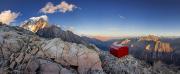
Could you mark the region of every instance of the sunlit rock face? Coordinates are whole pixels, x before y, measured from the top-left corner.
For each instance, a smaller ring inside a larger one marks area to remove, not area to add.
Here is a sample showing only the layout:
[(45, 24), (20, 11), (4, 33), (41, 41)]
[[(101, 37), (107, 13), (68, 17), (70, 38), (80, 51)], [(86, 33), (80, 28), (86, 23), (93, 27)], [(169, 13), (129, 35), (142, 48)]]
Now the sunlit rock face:
[[(173, 51), (173, 49), (170, 44), (170, 43), (163, 42), (157, 41), (156, 40), (155, 45), (152, 45), (148, 44), (145, 48), (146, 50), (151, 51), (158, 52), (162, 52), (169, 53)], [(154, 47), (153, 48), (153, 46), (154, 46)]]
[(31, 31), (35, 33), (36, 32), (40, 29), (41, 29), (48, 26), (48, 22), (42, 18), (41, 18), (37, 20), (32, 20), (32, 19), (28, 21), (21, 25), (22, 28), (23, 26), (23, 28)]
[[(174, 48), (171, 43), (165, 41), (165, 40), (163, 41), (161, 37), (151, 35), (147, 36), (140, 37), (133, 41), (132, 39), (130, 43), (129, 42), (130, 54), (132, 54), (136, 57), (140, 59), (146, 60), (147, 61), (151, 63), (158, 62), (156, 61), (161, 61), (167, 64), (173, 63), (174, 60), (175, 62), (174, 50), (175, 52)], [(133, 45), (133, 47), (130, 46)]]
[(156, 52), (160, 52), (169, 53), (173, 51), (173, 49), (170, 44), (170, 43), (160, 41), (160, 38), (157, 36), (150, 35), (148, 36), (144, 36), (139, 38), (140, 43), (142, 41), (143, 42), (144, 41), (148, 44), (145, 46), (145, 50), (150, 51)]

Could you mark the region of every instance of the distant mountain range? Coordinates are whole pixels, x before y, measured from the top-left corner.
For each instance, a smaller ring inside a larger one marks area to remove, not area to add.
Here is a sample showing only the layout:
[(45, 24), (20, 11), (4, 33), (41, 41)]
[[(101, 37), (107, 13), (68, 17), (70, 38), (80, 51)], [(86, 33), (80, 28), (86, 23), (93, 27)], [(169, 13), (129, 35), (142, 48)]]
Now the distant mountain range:
[[(158, 73), (167, 74), (179, 74), (180, 70), (174, 66), (169, 66), (160, 62), (158, 62), (153, 65), (148, 64), (144, 60), (140, 60), (135, 58), (131, 55), (128, 55), (124, 57), (120, 58), (115, 57), (107, 52), (105, 51), (99, 50), (95, 48), (90, 48), (82, 44), (73, 43), (68, 41), (64, 41), (60, 38), (49, 38), (49, 36), (45, 37), (40, 37), (36, 34), (31, 31), (24, 29), (21, 27), (5, 25), (1, 26), (0, 27), (0, 74), (27, 74), (31, 73), (35, 74), (38, 73), (43, 74), (47, 73), (58, 74), (91, 74), (160, 74)], [(66, 33), (72, 38), (73, 40), (75, 35), (71, 33)], [(51, 28), (51, 29), (55, 29), (58, 28), (58, 30), (54, 30), (59, 32), (59, 27)], [(60, 37), (62, 36), (58, 36), (56, 37)], [(69, 36), (68, 39), (66, 40), (69, 40)], [(57, 33), (52, 33), (55, 34)]]
[(102, 41), (95, 38), (91, 38), (86, 36), (82, 36), (82, 37), (75, 34), (71, 31), (67, 30), (67, 31), (62, 30), (61, 28), (55, 25), (49, 25), (47, 21), (43, 19), (35, 20), (30, 19), (27, 21), (22, 25), (20, 26), (23, 27), (25, 29), (29, 30), (33, 32), (34, 32), (41, 37), (53, 39), (51, 38), (61, 38), (62, 40), (75, 43), (87, 45), (93, 44), (95, 45), (102, 50), (108, 51), (109, 50), (109, 46), (115, 41), (117, 40)]
[(81, 44), (88, 46), (91, 46), (91, 44), (95, 45), (102, 50), (108, 51), (111, 44), (116, 41), (120, 41), (121, 42), (127, 39), (131, 40), (130, 41), (128, 44), (129, 48), (130, 51), (128, 52), (137, 58), (144, 60), (147, 60), (148, 62), (161, 61), (162, 61), (168, 64), (173, 64), (180, 65), (180, 45), (179, 47), (180, 42), (180, 38), (167, 38), (163, 37), (163, 38), (151, 35), (147, 36), (138, 37), (124, 38), (114, 39), (106, 41), (102, 41), (95, 38), (91, 38), (84, 36), (79, 36), (68, 30), (66, 31), (63, 30), (59, 27), (55, 25), (49, 25), (46, 20), (40, 19), (39, 20), (27, 22), (22, 26), (20, 26), (33, 32), (34, 32), (41, 37), (47, 38), (50, 39), (56, 38), (60, 38), (64, 41), (66, 41)]
[(130, 52), (129, 53), (134, 55), (135, 57), (140, 59), (145, 60), (148, 62), (152, 63), (154, 62), (161, 61), (167, 64), (173, 64), (180, 65), (180, 64), (178, 60), (180, 60), (180, 55), (179, 50), (180, 52), (179, 46), (180, 48), (179, 44), (180, 44), (178, 40), (179, 40), (178, 38), (176, 39), (173, 38), (173, 39), (157, 37), (158, 36), (148, 35), (150, 36), (145, 36), (134, 39), (130, 39), (131, 41), (128, 45), (130, 49)]

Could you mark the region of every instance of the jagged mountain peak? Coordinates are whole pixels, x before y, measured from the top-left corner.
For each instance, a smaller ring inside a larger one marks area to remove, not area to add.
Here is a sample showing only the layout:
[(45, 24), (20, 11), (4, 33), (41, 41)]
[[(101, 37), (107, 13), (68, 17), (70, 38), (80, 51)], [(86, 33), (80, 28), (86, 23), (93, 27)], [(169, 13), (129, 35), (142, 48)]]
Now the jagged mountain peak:
[(34, 17), (33, 19), (33, 17), (29, 19), (24, 22), (21, 26), (22, 27), (25, 29), (29, 30), (35, 33), (36, 32), (40, 29), (44, 28), (44, 27), (48, 26), (48, 22), (47, 19), (41, 17), (37, 18)]

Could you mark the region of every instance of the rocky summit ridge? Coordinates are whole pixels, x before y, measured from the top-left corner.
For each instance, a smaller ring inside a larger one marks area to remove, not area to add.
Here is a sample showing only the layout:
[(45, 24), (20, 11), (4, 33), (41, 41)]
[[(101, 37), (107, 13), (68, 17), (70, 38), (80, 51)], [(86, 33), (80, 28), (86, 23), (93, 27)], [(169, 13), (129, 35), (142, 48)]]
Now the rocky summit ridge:
[(0, 43), (1, 49), (0, 54), (1, 52), (0, 68), (0, 72), (17, 73), (38, 73), (49, 74), (51, 71), (53, 74), (66, 73), (66, 72), (73, 73), (79, 73), (81, 74), (95, 72), (102, 72), (103, 74), (103, 70), (101, 66), (101, 62), (99, 58), (99, 54), (94, 50), (96, 49), (90, 49), (83, 45), (69, 42), (65, 42), (60, 39), (61, 38), (56, 38), (49, 40), (44, 39), (39, 37), (33, 33), (24, 29), (19, 27), (1, 26), (0, 29)]
[(89, 47), (86, 46), (82, 44), (72, 43), (73, 42), (64, 41), (60, 38), (55, 38), (49, 39), (40, 37), (34, 33), (25, 29), (18, 27), (3, 25), (4, 26), (0, 26), (0, 74), (4, 74), (8, 73), (13, 74), (34, 74), (38, 73), (43, 74), (160, 74), (165, 74), (167, 73), (172, 74), (176, 74), (180, 73), (179, 70), (169, 68), (161, 65), (156, 67), (150, 65), (143, 61), (134, 58), (133, 56), (129, 55), (125, 57), (121, 58), (117, 58), (113, 56), (107, 52), (102, 51), (95, 46)]

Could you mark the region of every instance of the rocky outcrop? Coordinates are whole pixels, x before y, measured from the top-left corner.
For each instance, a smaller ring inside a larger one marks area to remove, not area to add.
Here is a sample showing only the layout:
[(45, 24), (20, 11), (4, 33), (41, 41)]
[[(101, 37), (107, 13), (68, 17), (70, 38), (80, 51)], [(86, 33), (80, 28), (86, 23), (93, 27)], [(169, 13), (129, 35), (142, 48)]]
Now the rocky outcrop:
[(95, 51), (92, 50), (81, 44), (78, 44), (65, 42), (58, 38), (56, 38), (51, 40), (44, 42), (46, 43), (42, 45), (42, 50), (46, 52), (43, 53), (47, 53), (44, 55), (48, 57), (48, 58), (55, 59), (53, 60), (64, 65), (69, 66), (77, 66), (78, 68), (78, 72), (81, 74), (86, 74), (87, 72), (93, 70), (91, 71), (96, 70), (103, 71), (101, 66), (101, 62), (99, 58), (99, 54)]
[(102, 62), (102, 66), (104, 71), (109, 74), (120, 74), (118, 73), (123, 74), (176, 74), (180, 73), (180, 71), (177, 69), (170, 68), (165, 65), (162, 63), (157, 63), (153, 66), (150, 65), (145, 62), (146, 61), (139, 60), (130, 55), (124, 57), (119, 59), (113, 56), (107, 52), (101, 52), (100, 57), (100, 58)]
[(101, 66), (101, 62), (99, 58), (99, 54), (95, 51), (97, 49), (90, 49), (83, 45), (74, 43), (65, 42), (60, 39), (61, 38), (57, 38), (50, 40), (44, 39), (39, 37), (33, 33), (31, 32), (18, 27), (2, 26), (0, 26), (0, 60), (0, 73), (26, 73), (36, 73), (51, 74), (49, 73), (57, 74), (61, 73), (61, 74), (65, 73), (74, 74), (81, 73), (79, 74), (90, 73), (104, 73)]
[(144, 63), (144, 64), (138, 60), (134, 58), (130, 55), (124, 57), (120, 59), (114, 57), (107, 52), (102, 52), (100, 56), (100, 57), (103, 62), (102, 61), (102, 66), (105, 72), (109, 74), (120, 74), (118, 73), (125, 74), (144, 74), (142, 73), (147, 74), (151, 74), (152, 72), (152, 70), (149, 65)]

